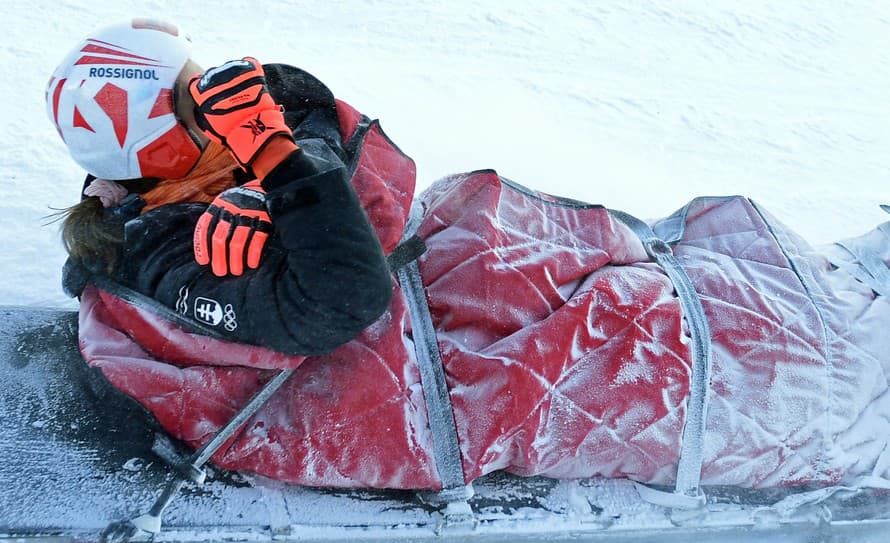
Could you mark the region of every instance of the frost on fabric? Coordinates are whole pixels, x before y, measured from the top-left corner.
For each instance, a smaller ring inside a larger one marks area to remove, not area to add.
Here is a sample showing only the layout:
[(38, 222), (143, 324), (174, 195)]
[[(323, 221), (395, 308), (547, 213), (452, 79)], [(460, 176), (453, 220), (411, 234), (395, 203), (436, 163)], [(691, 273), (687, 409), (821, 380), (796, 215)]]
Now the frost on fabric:
[[(675, 478), (689, 393), (691, 345), (679, 298), (666, 274), (649, 260), (636, 236), (603, 208), (534, 193), (500, 179), (492, 170), (448, 177), (430, 187), (421, 198), (424, 214), (418, 232), (429, 248), (418, 262), (447, 378), (466, 481), (496, 470), (563, 478), (626, 477), (646, 483), (671, 484)], [(696, 199), (683, 210), (683, 233), (673, 250), (699, 295), (712, 332), (712, 364), (702, 483), (751, 487), (829, 484), (863, 475), (888, 476), (890, 334), (875, 333), (890, 324), (890, 304), (829, 260), (830, 249), (816, 251), (746, 198)], [(160, 326), (149, 317), (102, 294), (86, 296), (81, 316), (89, 316), (83, 352), (114, 384), (149, 407), (171, 433), (197, 446), (227, 419), (278, 367), (299, 366), (293, 377), (215, 458), (218, 465), (312, 486), (438, 488), (439, 484), (406, 301), (397, 286), (389, 310), (358, 338), (324, 357), (257, 360), (254, 367), (163, 363), (151, 344), (136, 346), (111, 315), (131, 324)], [(886, 241), (872, 232), (862, 240), (884, 248)]]
[[(536, 197), (499, 182), (497, 175), (483, 173), (467, 179), (452, 178), (433, 186), (424, 198), (428, 210), (421, 231), (431, 249), (420, 263), (446, 369), (463, 451), (465, 470), (469, 479), (500, 468), (524, 475), (581, 476), (633, 473), (640, 478), (655, 478), (662, 469), (639, 443), (650, 443), (663, 451), (678, 449), (675, 431), (672, 446), (663, 447), (671, 440), (658, 432), (682, 421), (669, 415), (686, 392), (688, 348), (681, 341), (679, 307), (666, 276), (652, 269), (615, 266), (629, 260), (643, 261), (646, 257), (636, 237), (600, 207)], [(658, 341), (658, 331), (674, 331), (673, 338), (663, 343)], [(661, 390), (674, 390), (673, 405), (667, 405)], [(650, 401), (641, 392), (651, 388)]]
[(878, 361), (888, 346), (876, 323), (890, 319), (887, 304), (846, 273), (837, 273), (823, 256), (746, 198), (728, 199), (698, 199), (687, 206), (686, 232), (675, 251), (695, 284), (709, 318), (713, 339), (713, 371), (703, 483), (761, 487), (813, 483), (831, 483), (861, 475), (838, 450), (868, 442), (871, 449), (886, 447), (888, 434), (860, 432), (841, 440), (855, 420), (864, 428), (876, 428), (887, 415), (885, 408), (867, 415), (863, 410), (887, 387), (874, 379), (884, 373)]

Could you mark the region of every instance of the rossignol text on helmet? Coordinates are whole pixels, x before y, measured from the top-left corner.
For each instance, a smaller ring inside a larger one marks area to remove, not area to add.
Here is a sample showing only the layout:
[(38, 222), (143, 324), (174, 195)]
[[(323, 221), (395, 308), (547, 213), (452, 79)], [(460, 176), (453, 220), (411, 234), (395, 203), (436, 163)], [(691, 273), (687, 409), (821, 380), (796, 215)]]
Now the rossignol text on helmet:
[(94, 176), (114, 180), (156, 177), (169, 179), (185, 176), (201, 155), (201, 146), (174, 114), (173, 95), (175, 81), (190, 55), (190, 44), (174, 25), (147, 19), (135, 19), (129, 22), (102, 28), (84, 39), (62, 62), (51, 77), (46, 90), (47, 110), (74, 160)]

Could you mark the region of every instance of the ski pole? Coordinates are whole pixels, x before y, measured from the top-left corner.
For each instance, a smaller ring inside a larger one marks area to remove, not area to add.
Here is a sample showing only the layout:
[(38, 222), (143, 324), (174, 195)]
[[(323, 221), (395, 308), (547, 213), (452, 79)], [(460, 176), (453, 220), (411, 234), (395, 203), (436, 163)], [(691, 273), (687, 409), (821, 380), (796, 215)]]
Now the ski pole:
[[(219, 448), (226, 441), (239, 429), (241, 425), (261, 407), (293, 373), (294, 369), (287, 369), (280, 372), (252, 397), (250, 401), (207, 442), (190, 456), (186, 468), (196, 472), (206, 463)], [(109, 525), (103, 533), (100, 541), (110, 543), (123, 543), (130, 540), (139, 530), (155, 534), (161, 531), (161, 515), (185, 482), (182, 470), (177, 470), (151, 508), (149, 512), (134, 519), (115, 522)]]

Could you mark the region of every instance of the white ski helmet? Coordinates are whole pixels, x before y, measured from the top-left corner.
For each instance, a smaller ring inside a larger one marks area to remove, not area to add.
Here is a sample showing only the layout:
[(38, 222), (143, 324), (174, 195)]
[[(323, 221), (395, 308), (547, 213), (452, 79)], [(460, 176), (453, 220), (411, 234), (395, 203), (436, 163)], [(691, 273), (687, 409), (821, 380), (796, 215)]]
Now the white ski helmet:
[(178, 178), (184, 176), (195, 164), (203, 151), (198, 141), (175, 116), (173, 103), (174, 83), (190, 55), (190, 43), (174, 25), (149, 19), (134, 19), (129, 22), (102, 28), (91, 34), (72, 50), (55, 71), (47, 86), (46, 101), (48, 115), (57, 128), (73, 159), (92, 175), (111, 180), (123, 180), (141, 178)]

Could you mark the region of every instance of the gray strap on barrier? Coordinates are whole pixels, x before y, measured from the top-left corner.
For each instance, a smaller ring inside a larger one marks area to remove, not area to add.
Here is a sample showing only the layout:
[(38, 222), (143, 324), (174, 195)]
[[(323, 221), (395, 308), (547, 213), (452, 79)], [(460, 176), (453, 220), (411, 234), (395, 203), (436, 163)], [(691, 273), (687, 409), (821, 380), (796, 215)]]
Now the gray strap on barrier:
[[(433, 442), (436, 465), (443, 487), (442, 497), (445, 501), (466, 500), (472, 493), (465, 484), (456, 425), (448, 391), (442, 359), (439, 351), (434, 328), (417, 260), (412, 260), (398, 269), (397, 277), (408, 304), (412, 323), (413, 337)], [(419, 208), (413, 206), (410, 220), (403, 239), (412, 239), (419, 223)]]
[[(890, 270), (874, 249), (864, 247), (854, 240), (843, 241), (835, 244), (843, 248), (855, 258), (858, 264), (849, 264), (832, 262), (837, 266), (846, 270), (878, 294), (885, 297), (890, 295)], [(887, 234), (882, 228), (882, 233)]]
[(611, 214), (625, 224), (639, 237), (648, 255), (660, 265), (669, 277), (679, 297), (682, 309), (690, 329), (692, 344), (692, 362), (689, 397), (686, 420), (683, 430), (675, 493), (686, 497), (697, 498), (701, 496), (700, 487), (701, 469), (703, 461), (708, 396), (711, 373), (711, 334), (706, 315), (691, 281), (673, 254), (669, 245), (655, 234), (645, 222), (621, 211), (609, 210)]
[(390, 271), (394, 273), (404, 266), (420, 257), (426, 250), (426, 244), (417, 236), (415, 235), (400, 242), (386, 258)]

